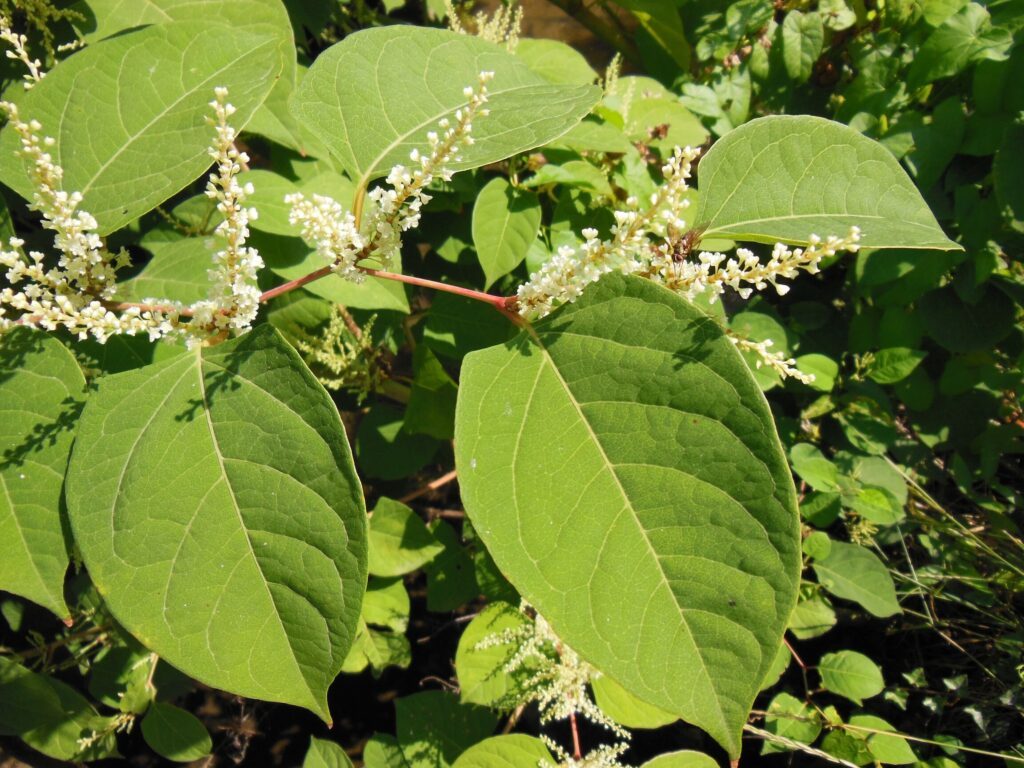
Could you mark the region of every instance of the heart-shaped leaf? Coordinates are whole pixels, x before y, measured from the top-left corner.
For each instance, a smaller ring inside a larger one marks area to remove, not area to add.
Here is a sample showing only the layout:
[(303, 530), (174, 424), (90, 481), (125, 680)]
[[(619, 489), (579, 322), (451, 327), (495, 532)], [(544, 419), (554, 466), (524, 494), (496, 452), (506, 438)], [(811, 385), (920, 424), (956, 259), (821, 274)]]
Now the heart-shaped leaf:
[(456, 460), (466, 511), (499, 568), (570, 646), (633, 695), (704, 728), (734, 755), (740, 751), (740, 732), (760, 684), (771, 665), (796, 597), (800, 560), (796, 495), (768, 407), (741, 357), (714, 321), (664, 287), (613, 273), (588, 289), (577, 303), (562, 308), (506, 344), (469, 354), (463, 365), (456, 426)]
[(103, 379), (83, 412), (68, 477), (67, 498), (74, 535), (92, 579), (118, 621), (150, 649), (199, 681), (237, 694), (303, 706), (328, 719), (326, 690), (341, 666), (354, 635), (366, 578), (366, 513), (338, 410), (295, 352), (276, 332), (264, 326), (232, 341)]

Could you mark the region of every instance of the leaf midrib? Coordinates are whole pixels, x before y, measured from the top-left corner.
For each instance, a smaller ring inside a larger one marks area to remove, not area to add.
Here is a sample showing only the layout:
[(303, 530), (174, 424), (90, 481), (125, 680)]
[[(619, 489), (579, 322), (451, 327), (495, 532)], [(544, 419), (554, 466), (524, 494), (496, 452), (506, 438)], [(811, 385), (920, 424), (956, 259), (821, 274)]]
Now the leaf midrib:
[[(669, 580), (658, 555), (650, 541), (615, 470), (615, 464), (609, 459), (601, 442), (598, 438), (568, 384), (562, 376), (548, 350), (542, 342), (532, 326), (527, 326), (527, 331), (542, 352), (544, 363), (549, 366), (564, 390), (565, 394), (597, 449), (603, 462), (613, 479), (623, 501), (624, 507), (630, 512), (650, 554), (656, 564), (663, 583), (672, 595), (672, 589), (667, 587)], [(706, 662), (687, 619), (686, 610), (678, 604), (673, 594), (673, 603), (696, 651), (696, 656), (700, 662), (702, 672), (707, 679), (711, 679)], [(720, 723), (725, 734), (730, 732), (718, 695), (712, 687)], [(517, 449), (520, 441), (516, 440)]]

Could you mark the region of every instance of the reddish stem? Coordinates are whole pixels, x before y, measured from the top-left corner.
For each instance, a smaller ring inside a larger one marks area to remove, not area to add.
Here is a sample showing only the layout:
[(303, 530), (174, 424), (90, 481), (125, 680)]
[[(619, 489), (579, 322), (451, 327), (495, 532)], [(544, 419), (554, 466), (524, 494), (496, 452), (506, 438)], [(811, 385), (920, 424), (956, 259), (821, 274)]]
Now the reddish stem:
[(332, 267), (326, 266), (312, 272), (299, 278), (292, 280), (265, 292), (260, 297), (260, 303), (264, 303), (275, 297), (305, 285), (309, 283), (322, 278), (332, 273)]
[(575, 712), (570, 713), (570, 720), (573, 742), (573, 748), (574, 750), (573, 759), (578, 760), (582, 759), (582, 755), (578, 730), (576, 716)]

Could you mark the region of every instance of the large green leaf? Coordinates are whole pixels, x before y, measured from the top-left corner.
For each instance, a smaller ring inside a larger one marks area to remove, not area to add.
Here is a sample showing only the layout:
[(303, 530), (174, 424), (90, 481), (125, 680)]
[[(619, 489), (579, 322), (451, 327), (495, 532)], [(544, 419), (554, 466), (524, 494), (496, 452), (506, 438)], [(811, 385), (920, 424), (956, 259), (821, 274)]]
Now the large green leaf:
[[(215, 87), (227, 87), (238, 111), (231, 121), (236, 128), (242, 127), (269, 92), (282, 65), (275, 36), (238, 31), (196, 20), (148, 27), (99, 42), (70, 57), (18, 101), (22, 118), (40, 120), (45, 135), (55, 137), (54, 160), (64, 167), (63, 187), (83, 193), (82, 207), (97, 218), (100, 234), (109, 234), (161, 203), (202, 173), (211, 164), (207, 150), (214, 136), (207, 120)], [(10, 126), (0, 133), (0, 180), (28, 199), (33, 192), (22, 160), (13, 155), (20, 144)]]
[(705, 235), (760, 242), (783, 241), (806, 245), (811, 234), (844, 236), (852, 225), (862, 228), (861, 245), (867, 248), (921, 248), (951, 250), (960, 248), (946, 237), (911, 180), (886, 148), (845, 125), (812, 116), (770, 116), (752, 121), (732, 131), (718, 141), (701, 161), (699, 208), (693, 223), (707, 227)]
[(732, 753), (738, 755), (740, 731), (759, 686), (770, 667), (796, 597), (800, 559), (796, 501), (792, 481), (767, 406), (742, 359), (714, 321), (670, 291), (636, 278), (611, 274), (570, 304), (503, 345), (468, 354), (463, 367), (456, 427), (456, 459), (465, 508), (499, 568), (570, 646), (635, 696), (703, 727)]
[(150, 649), (201, 682), (245, 696), (301, 705), (328, 719), (326, 690), (341, 666), (356, 629), (367, 569), (365, 508), (343, 428), (335, 406), (295, 352), (276, 332), (264, 326), (232, 341), (103, 379), (83, 412), (68, 475), (67, 496), (72, 529), (91, 577), (117, 620)]
[(63, 595), (64, 578), (69, 561), (63, 518), (63, 481), (74, 436), (75, 421), (84, 400), (85, 378), (70, 351), (55, 339), (43, 333), (17, 327), (0, 336), (0, 541), (4, 549), (0, 561), (0, 589), (15, 593), (44, 606), (63, 618), (70, 616)]
[(602, 94), (598, 86), (554, 84), (532, 71), (526, 63), (493, 43), (443, 30), (400, 26), (362, 30), (349, 36), (319, 56), (296, 91), (292, 110), (330, 150), (360, 187), (385, 174), (396, 164), (409, 164), (409, 151), (426, 147), (426, 132), (437, 130), (437, 122), (468, 104), (462, 88), (475, 85), (480, 71), (495, 71), (494, 79), (488, 86), (490, 115), (475, 120), (472, 133), (475, 143), (461, 152), (463, 160), (453, 167), (464, 169), (480, 166), (546, 143), (564, 134), (587, 114)]

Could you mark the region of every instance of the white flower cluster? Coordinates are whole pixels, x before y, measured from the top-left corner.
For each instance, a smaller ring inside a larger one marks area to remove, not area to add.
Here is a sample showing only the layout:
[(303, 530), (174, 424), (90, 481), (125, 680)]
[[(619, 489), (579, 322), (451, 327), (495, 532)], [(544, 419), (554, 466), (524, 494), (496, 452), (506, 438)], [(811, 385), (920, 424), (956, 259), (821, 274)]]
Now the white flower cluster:
[[(111, 255), (96, 232), (96, 218), (78, 208), (82, 194), (62, 190), (63, 171), (46, 149), (54, 144), (53, 138), (41, 137), (42, 126), (36, 121), (23, 122), (15, 105), (0, 101), (0, 108), (21, 140), (19, 155), (31, 163), (29, 174), (34, 190), (30, 207), (42, 214), (42, 227), (54, 231), (54, 248), (59, 254), (55, 268), (45, 266), (46, 255), (37, 251), (24, 252), (21, 239), (12, 238), (7, 249), (0, 247), (0, 265), (5, 266), (8, 286), (0, 290), (0, 331), (16, 324), (53, 330), (64, 328), (82, 339), (92, 336), (102, 343), (115, 334), (147, 334), (151, 340), (184, 338), (190, 346), (201, 343), (208, 337), (249, 328), (258, 310), (260, 293), (255, 283), (257, 270), (263, 265), (258, 253), (244, 245), (249, 233), (247, 224), (257, 213), (242, 204), (253, 189), (240, 186), (236, 178), (248, 158), (234, 147), (236, 133), (227, 123), (235, 108), (226, 102), (227, 90), (219, 87), (212, 105), (216, 116), (217, 136), (209, 152), (216, 162), (206, 193), (218, 201), (217, 208), (225, 217), (215, 233), (226, 240), (226, 246), (214, 256), (215, 268), (209, 272), (213, 285), (208, 299), (187, 308), (171, 302), (155, 300), (136, 305), (116, 303), (116, 271), (127, 263), (126, 253)], [(14, 310), (18, 315), (9, 318), (7, 310)]]
[[(45, 255), (37, 251), (24, 252), (22, 239), (10, 238), (7, 249), (0, 249), (0, 265), (7, 267), (6, 278), (10, 286), (0, 289), (0, 330), (16, 323), (52, 330), (62, 327), (84, 339), (90, 334), (102, 342), (113, 334), (145, 332), (155, 339), (170, 330), (177, 316), (135, 307), (118, 314), (107, 307), (115, 292), (116, 271), (127, 260), (123, 254), (111, 255), (96, 232), (97, 222), (91, 214), (77, 209), (83, 197), (77, 192), (68, 193), (61, 189), (63, 170), (45, 149), (55, 144), (52, 138), (39, 136), (43, 127), (36, 121), (23, 122), (14, 104), (0, 101), (0, 108), (21, 140), (18, 155), (31, 163), (30, 176), (34, 189), (30, 207), (41, 214), (43, 227), (54, 232), (54, 246), (60, 254), (56, 267), (47, 268), (44, 263)], [(6, 315), (8, 307), (20, 313), (16, 320)]]
[(206, 195), (217, 202), (217, 210), (225, 217), (215, 230), (215, 235), (225, 240), (225, 246), (212, 257), (215, 267), (208, 273), (212, 283), (207, 299), (196, 303), (192, 309), (191, 336), (200, 331), (210, 335), (229, 330), (243, 331), (249, 328), (258, 314), (260, 293), (256, 281), (258, 270), (265, 266), (257, 250), (244, 245), (249, 235), (248, 222), (257, 217), (257, 211), (244, 205), (246, 198), (255, 192), (251, 184), (239, 185), (237, 177), (250, 158), (235, 147), (236, 131), (228, 122), (236, 108), (227, 101), (227, 89), (219, 86), (215, 91), (215, 99), (209, 103), (215, 114), (216, 137), (208, 152), (216, 164), (207, 184)]
[(357, 266), (358, 261), (372, 256), (385, 266), (398, 256), (401, 245), (401, 233), (418, 226), (423, 206), (432, 198), (424, 191), (435, 178), (450, 180), (453, 172), (449, 167), (461, 159), (458, 151), (474, 142), (471, 135), (473, 119), (487, 115), (487, 84), (493, 77), (493, 72), (480, 72), (476, 89), (468, 85), (463, 92), (469, 102), (454, 113), (453, 120), (444, 117), (438, 124), (440, 132), (432, 131), (427, 133), (428, 153), (411, 150), (409, 159), (419, 167), (394, 166), (385, 180), (388, 186), (377, 187), (367, 194), (374, 206), (366, 228), (366, 234), (361, 233), (356, 218), (330, 197), (315, 195), (308, 201), (302, 193), (289, 194), (284, 200), (291, 206), (289, 222), (300, 226), (303, 238), (315, 244), (318, 253), (326, 259), (341, 276), (358, 281), (362, 276)]
[[(518, 45), (523, 17), (523, 7), (514, 3), (507, 5), (498, 5), (490, 17), (484, 10), (475, 14), (476, 37), (505, 47), (509, 52), (514, 53)], [(469, 31), (462, 25), (458, 13), (451, 0), (444, 0), (449, 29), (459, 34), (470, 35)]]
[(345, 212), (340, 204), (328, 196), (313, 195), (312, 200), (306, 199), (302, 192), (286, 195), (285, 202), (291, 206), (289, 222), (300, 227), (302, 237), (315, 245), (317, 253), (331, 264), (334, 271), (344, 278), (359, 282), (364, 278), (358, 270), (356, 264), (364, 255), (366, 244), (351, 213)]
[(784, 353), (769, 350), (775, 343), (770, 339), (758, 342), (737, 335), (728, 330), (728, 337), (739, 349), (751, 352), (757, 356), (755, 363), (756, 368), (766, 367), (770, 368), (783, 378), (793, 378), (805, 384), (812, 384), (815, 380), (815, 375), (802, 373), (796, 366), (796, 359), (788, 358)]
[[(588, 689), (590, 682), (600, 676), (600, 672), (579, 657), (577, 653), (560, 639), (545, 619), (524, 602), (521, 607), (522, 612), (534, 618), (520, 625), (486, 637), (476, 646), (477, 650), (504, 645), (514, 646), (514, 653), (503, 667), (508, 674), (520, 669), (529, 669), (531, 673), (522, 685), (525, 695), (518, 705), (537, 701), (542, 724), (581, 715), (591, 722), (600, 725), (614, 733), (623, 742), (613, 747), (603, 747), (591, 754), (621, 754), (627, 747), (631, 734), (598, 707)], [(575, 762), (568, 765), (596, 767), (607, 764), (595, 762)]]
[(42, 69), (42, 62), (38, 59), (34, 59), (27, 53), (27, 36), (13, 32), (10, 25), (10, 20), (4, 16), (0, 14), (0, 39), (10, 45), (12, 49), (5, 52), (8, 59), (20, 61), (24, 64), (28, 71), (23, 77), (26, 91), (31, 88), (44, 77), (45, 73)]
[(585, 241), (581, 247), (564, 246), (522, 285), (517, 289), (517, 303), (520, 314), (538, 317), (548, 314), (557, 304), (575, 301), (586, 287), (611, 271), (618, 270), (629, 273), (643, 270), (650, 255), (649, 235), (664, 237), (669, 231), (686, 227), (680, 216), (690, 202), (685, 196), (693, 162), (699, 154), (699, 149), (678, 147), (662, 168), (665, 181), (651, 197), (648, 209), (639, 211), (634, 197), (626, 201), (630, 209), (614, 211), (615, 222), (610, 240), (600, 240), (595, 229), (582, 230)]
[(800, 270), (816, 273), (821, 260), (843, 250), (854, 253), (859, 249), (860, 229), (853, 225), (845, 237), (830, 236), (823, 240), (812, 233), (807, 247), (792, 249), (784, 243), (776, 243), (768, 261), (764, 263), (751, 251), (745, 248), (737, 248), (734, 259), (717, 252), (700, 252), (696, 262), (675, 260), (671, 243), (660, 245), (651, 261), (648, 276), (691, 299), (701, 293), (710, 292), (712, 302), (724, 293), (727, 287), (736, 290), (743, 299), (749, 298), (753, 290), (764, 290), (770, 283), (781, 296), (789, 291), (789, 285), (777, 282), (780, 278), (792, 279), (798, 275)]
[[(639, 211), (635, 199), (627, 200), (628, 209), (614, 211), (615, 222), (611, 239), (602, 241), (593, 229), (583, 229), (584, 244), (578, 248), (563, 246), (525, 283), (518, 288), (516, 301), (520, 314), (536, 318), (543, 317), (561, 303), (575, 301), (588, 285), (614, 270), (651, 279), (691, 299), (708, 291), (712, 303), (730, 287), (745, 298), (771, 284), (781, 296), (790, 288), (779, 279), (796, 277), (800, 270), (817, 273), (819, 261), (840, 251), (857, 252), (861, 231), (854, 225), (844, 237), (830, 236), (824, 239), (811, 234), (807, 248), (791, 248), (783, 243), (776, 243), (768, 261), (764, 263), (750, 250), (738, 247), (734, 258), (715, 252), (700, 252), (694, 260), (690, 260), (690, 248), (698, 239), (699, 230), (688, 230), (682, 215), (690, 202), (686, 195), (692, 164), (700, 150), (676, 147), (672, 156), (662, 168), (664, 182), (652, 196), (649, 208)], [(651, 242), (652, 236), (661, 242)]]

